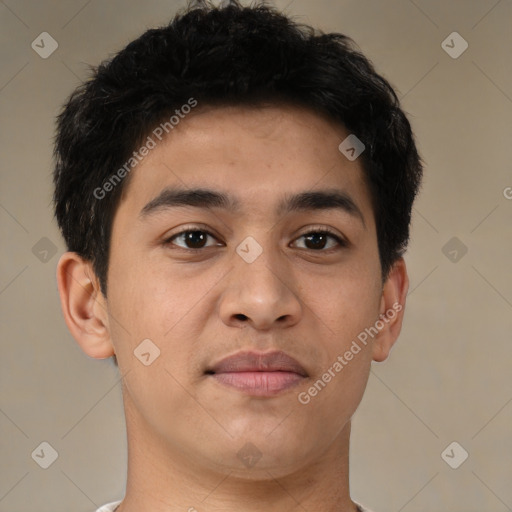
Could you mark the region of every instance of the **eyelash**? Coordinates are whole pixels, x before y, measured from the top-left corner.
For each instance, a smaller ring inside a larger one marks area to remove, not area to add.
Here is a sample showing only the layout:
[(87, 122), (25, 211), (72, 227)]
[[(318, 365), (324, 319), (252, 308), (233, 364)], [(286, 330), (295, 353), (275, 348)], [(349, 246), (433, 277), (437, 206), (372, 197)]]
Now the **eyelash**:
[[(340, 248), (344, 248), (348, 246), (348, 242), (342, 238), (332, 230), (326, 227), (313, 227), (308, 231), (303, 233), (296, 238), (296, 240), (307, 235), (318, 234), (325, 234), (336, 240), (339, 246), (338, 248), (334, 247), (327, 249), (303, 249), (320, 253), (322, 252), (327, 253)], [(182, 230), (170, 236), (163, 241), (163, 246), (171, 246), (173, 240), (181, 235), (192, 232), (201, 232), (213, 238), (217, 239), (217, 237), (207, 229), (201, 226), (187, 226)], [(186, 248), (179, 246), (172, 249), (181, 250), (188, 252), (197, 252), (204, 251), (208, 247), (200, 248)]]

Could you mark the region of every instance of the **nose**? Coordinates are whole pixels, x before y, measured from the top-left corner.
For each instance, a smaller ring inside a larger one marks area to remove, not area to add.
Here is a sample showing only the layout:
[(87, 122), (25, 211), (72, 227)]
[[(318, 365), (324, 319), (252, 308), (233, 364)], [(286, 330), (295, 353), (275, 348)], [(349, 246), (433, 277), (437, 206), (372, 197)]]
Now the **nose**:
[(254, 328), (260, 330), (289, 327), (298, 322), (302, 314), (303, 308), (295, 290), (296, 286), (293, 279), (293, 274), (279, 255), (270, 255), (270, 251), (264, 250), (257, 259), (250, 263), (246, 262), (235, 252), (233, 256), (234, 267), (226, 276), (224, 291), (221, 296), (220, 313), (223, 322), (228, 326), (243, 327), (250, 325)]

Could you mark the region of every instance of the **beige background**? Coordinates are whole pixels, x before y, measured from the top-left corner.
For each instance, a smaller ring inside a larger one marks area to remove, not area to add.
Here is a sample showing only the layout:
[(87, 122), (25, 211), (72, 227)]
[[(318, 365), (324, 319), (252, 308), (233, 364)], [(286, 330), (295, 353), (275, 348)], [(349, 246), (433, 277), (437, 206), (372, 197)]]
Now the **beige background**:
[[(350, 35), (399, 92), (413, 125), (426, 166), (424, 187), (415, 208), (411, 243), (407, 258), (411, 280), (405, 324), (401, 338), (387, 363), (374, 364), (365, 398), (353, 421), (351, 496), (379, 512), (502, 512), (512, 509), (512, 385), (510, 366), (512, 359), (512, 198), (511, 136), (512, 132), (512, 2), (508, 0), (322, 1), (282, 0), (275, 2), (301, 21)], [(0, 2), (0, 147), (2, 175), (0, 201), (3, 270), (0, 279), (1, 303), (0, 512), (86, 512), (123, 496), (126, 466), (126, 447), (119, 375), (111, 361), (96, 361), (84, 356), (70, 335), (61, 316), (54, 273), (59, 254), (65, 250), (51, 213), (52, 140), (55, 114), (69, 93), (87, 73), (86, 63), (96, 64), (148, 28), (165, 23), (183, 2), (100, 0), (49, 1), (7, 0)], [(60, 456), (47, 470), (40, 468), (30, 456), (43, 440), (51, 444)], [(447, 466), (440, 453), (455, 440), (470, 454), (458, 470)], [(45, 30), (60, 44), (54, 54), (43, 60), (31, 47), (31, 42)], [(441, 42), (455, 30), (470, 44), (462, 55), (454, 60), (442, 49)], [(442, 249), (455, 236), (469, 251), (455, 263), (450, 260)], [(41, 247), (49, 248), (46, 262), (41, 261)]]

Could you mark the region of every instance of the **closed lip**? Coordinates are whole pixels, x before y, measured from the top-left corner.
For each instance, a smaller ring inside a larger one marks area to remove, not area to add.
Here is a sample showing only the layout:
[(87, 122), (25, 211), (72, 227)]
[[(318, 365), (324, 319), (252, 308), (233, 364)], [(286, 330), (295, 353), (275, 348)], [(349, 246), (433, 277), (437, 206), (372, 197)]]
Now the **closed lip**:
[(225, 358), (209, 367), (205, 372), (209, 374), (227, 373), (244, 372), (292, 372), (304, 377), (308, 376), (307, 372), (297, 360), (282, 351), (273, 351), (264, 353), (253, 351), (241, 351)]

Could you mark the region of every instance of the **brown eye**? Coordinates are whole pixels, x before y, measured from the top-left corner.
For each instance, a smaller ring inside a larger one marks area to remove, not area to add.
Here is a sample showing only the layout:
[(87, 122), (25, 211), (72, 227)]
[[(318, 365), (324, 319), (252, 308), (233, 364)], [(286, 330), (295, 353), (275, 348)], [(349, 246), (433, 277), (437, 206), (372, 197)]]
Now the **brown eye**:
[(328, 240), (329, 235), (322, 233), (313, 233), (311, 234), (305, 235), (305, 244), (308, 248), (313, 249), (324, 249)]
[[(167, 244), (172, 244), (184, 249), (188, 249), (192, 250), (205, 248), (208, 237), (214, 238), (212, 234), (204, 230), (191, 230), (189, 229), (176, 234), (169, 238), (163, 243)], [(185, 245), (182, 245), (175, 243), (175, 240), (179, 240)]]
[[(329, 231), (324, 230), (322, 231), (314, 231), (303, 234), (297, 239), (304, 239), (304, 248), (309, 249), (315, 251), (320, 251), (333, 249), (337, 245), (343, 247), (347, 245), (343, 239), (337, 235)], [(325, 246), (328, 244), (329, 239), (334, 240), (334, 244), (332, 244), (328, 247)]]

